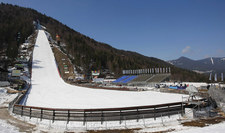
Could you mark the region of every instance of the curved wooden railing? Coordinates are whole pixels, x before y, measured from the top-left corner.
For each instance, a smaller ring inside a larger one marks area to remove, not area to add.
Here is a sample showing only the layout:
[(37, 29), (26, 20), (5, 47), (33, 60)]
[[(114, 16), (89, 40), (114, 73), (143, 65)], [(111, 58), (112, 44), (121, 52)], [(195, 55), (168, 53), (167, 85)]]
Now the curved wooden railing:
[(175, 114), (183, 114), (184, 112), (183, 106), (182, 102), (178, 102), (174, 103), (162, 104), (157, 105), (143, 106), (130, 107), (116, 108), (109, 108), (87, 109), (70, 109), (48, 108), (38, 107), (19, 105), (20, 104), (15, 104), (13, 108), (13, 113), (23, 116), (27, 116), (31, 118), (35, 118), (46, 119), (54, 121), (68, 121), (66, 122), (75, 121), (83, 121), (84, 125), (86, 122), (93, 121), (98, 121), (102, 123), (105, 121), (120, 121), (120, 123), (124, 120), (135, 120), (139, 121), (139, 119), (146, 118), (152, 118), (156, 119), (157, 117), (174, 115)]

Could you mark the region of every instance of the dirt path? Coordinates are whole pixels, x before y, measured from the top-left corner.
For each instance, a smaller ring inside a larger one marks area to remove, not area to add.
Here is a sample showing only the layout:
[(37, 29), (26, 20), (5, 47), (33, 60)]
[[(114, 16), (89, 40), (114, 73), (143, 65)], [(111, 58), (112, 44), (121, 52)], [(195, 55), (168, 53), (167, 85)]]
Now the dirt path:
[(35, 129), (36, 126), (25, 122), (17, 119), (10, 115), (7, 108), (0, 108), (0, 119), (8, 121), (6, 122), (18, 128), (19, 130), (19, 132), (22, 132), (31, 133), (36, 130)]

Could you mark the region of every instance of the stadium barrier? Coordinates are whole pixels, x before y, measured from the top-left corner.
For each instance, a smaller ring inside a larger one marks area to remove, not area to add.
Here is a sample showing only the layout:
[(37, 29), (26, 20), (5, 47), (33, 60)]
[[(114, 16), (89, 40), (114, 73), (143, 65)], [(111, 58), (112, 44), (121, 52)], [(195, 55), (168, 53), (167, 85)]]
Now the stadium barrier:
[(40, 120), (44, 119), (55, 121), (67, 121), (68, 124), (71, 121), (76, 121), (83, 122), (83, 126), (84, 125), (88, 122), (101, 122), (101, 124), (106, 121), (119, 121), (121, 125), (122, 121), (130, 120), (137, 120), (137, 123), (140, 119), (147, 118), (152, 118), (156, 119), (158, 117), (166, 116), (170, 117), (172, 115), (179, 114), (183, 115), (185, 113), (184, 109), (186, 105), (183, 104), (185, 103), (179, 102), (174, 102), (176, 103), (161, 104), (157, 105), (141, 106), (132, 107), (114, 108), (110, 108), (88, 109), (68, 109), (48, 108), (28, 106), (27, 106), (16, 104), (13, 107), (13, 113), (18, 115), (25, 116), (32, 118), (40, 118)]

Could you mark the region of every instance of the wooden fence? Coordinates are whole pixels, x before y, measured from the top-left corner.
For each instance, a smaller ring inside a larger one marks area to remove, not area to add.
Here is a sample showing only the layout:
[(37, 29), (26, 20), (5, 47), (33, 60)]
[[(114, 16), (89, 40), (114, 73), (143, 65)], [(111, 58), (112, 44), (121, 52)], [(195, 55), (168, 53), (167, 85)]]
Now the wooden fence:
[(101, 122), (101, 124), (105, 121), (120, 121), (120, 123), (125, 120), (135, 120), (139, 121), (140, 119), (147, 118), (152, 118), (156, 119), (158, 117), (166, 116), (170, 117), (170, 115), (178, 114), (182, 114), (183, 116), (184, 111), (184, 107), (182, 102), (175, 102), (177, 103), (172, 103), (156, 105), (144, 106), (131, 107), (117, 108), (112, 108), (90, 109), (67, 109), (47, 108), (37, 107), (18, 105), (20, 104), (15, 104), (13, 108), (13, 113), (23, 116), (27, 116), (31, 118), (36, 118), (52, 120), (52, 122), (57, 121), (67, 121), (68, 124), (71, 121), (78, 121), (83, 122), (84, 126), (86, 122), (96, 121)]

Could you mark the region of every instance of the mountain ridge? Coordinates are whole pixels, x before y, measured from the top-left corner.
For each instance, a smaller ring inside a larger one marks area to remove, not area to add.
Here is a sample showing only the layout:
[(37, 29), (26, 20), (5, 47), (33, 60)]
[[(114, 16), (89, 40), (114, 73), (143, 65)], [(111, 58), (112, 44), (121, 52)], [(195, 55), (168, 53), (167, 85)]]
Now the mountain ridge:
[(224, 73), (225, 71), (225, 57), (210, 57), (202, 59), (197, 60), (193, 60), (189, 58), (185, 57), (181, 57), (175, 60), (173, 60), (167, 61), (177, 67), (178, 67), (194, 71), (198, 71), (204, 73)]

